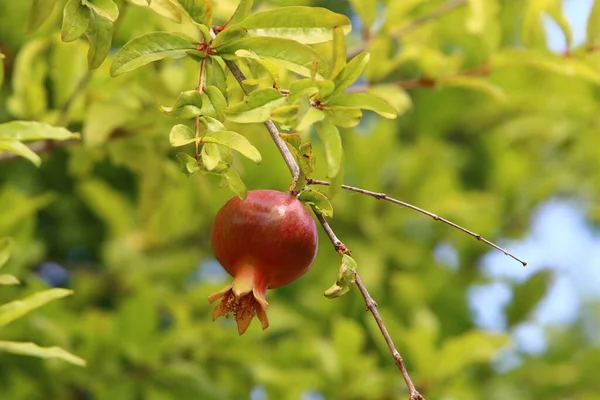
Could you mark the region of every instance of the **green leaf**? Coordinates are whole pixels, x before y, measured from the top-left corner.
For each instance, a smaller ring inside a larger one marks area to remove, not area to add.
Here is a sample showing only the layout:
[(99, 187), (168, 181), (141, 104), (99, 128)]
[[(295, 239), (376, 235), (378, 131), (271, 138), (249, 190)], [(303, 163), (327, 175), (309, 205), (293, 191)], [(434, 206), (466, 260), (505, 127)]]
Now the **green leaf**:
[(191, 90), (180, 93), (173, 107), (167, 107), (161, 106), (160, 109), (165, 113), (176, 118), (187, 119), (202, 115), (202, 94), (195, 90)]
[(339, 26), (343, 28), (345, 33), (349, 33), (351, 29), (350, 20), (346, 16), (335, 13), (327, 9), (318, 7), (292, 6), (278, 8), (271, 10), (252, 14), (236, 25), (247, 29), (249, 34), (253, 36), (272, 37), (290, 39), (306, 44), (312, 44), (324, 42), (331, 40), (333, 35), (333, 28)]
[(333, 31), (333, 49), (331, 66), (331, 70), (329, 75), (329, 79), (333, 80), (344, 68), (346, 65), (347, 55), (345, 35), (341, 27), (335, 27)]
[(265, 89), (260, 89), (250, 93), (242, 102), (229, 107), (224, 110), (225, 115), (230, 121), (241, 123), (255, 123), (267, 121), (270, 118), (271, 110), (285, 103), (285, 99), (279, 91), (273, 88), (267, 88)]
[(176, 59), (185, 57), (188, 50), (195, 50), (194, 39), (182, 34), (166, 32), (152, 32), (133, 39), (120, 48), (116, 54), (110, 70), (111, 75), (115, 76), (138, 68), (149, 63), (168, 57)]
[(366, 93), (347, 93), (330, 98), (327, 102), (327, 106), (357, 108), (373, 111), (385, 118), (391, 119), (396, 118), (397, 114), (395, 109), (385, 101)]
[(324, 119), (325, 115), (322, 111), (312, 106), (309, 96), (305, 94), (305, 95), (300, 98), (297, 116), (297, 122), (295, 128), (297, 131), (301, 131), (305, 130), (309, 128), (315, 123)]
[(364, 30), (365, 29), (369, 29), (373, 24), (377, 16), (377, 0), (349, 0), (349, 2), (357, 14), (360, 18)]
[(342, 153), (342, 158), (340, 164), (340, 168), (337, 174), (333, 178), (329, 178), (330, 184), (327, 190), (327, 196), (330, 200), (334, 198), (338, 193), (342, 191), (342, 187), (344, 179), (345, 172), (344, 165), (344, 161), (345, 157)]
[(41, 347), (34, 343), (26, 342), (0, 341), (0, 350), (15, 354), (32, 356), (45, 359), (52, 358), (56, 358), (80, 366), (86, 366), (86, 360), (74, 355), (59, 347), (54, 346), (50, 347)]
[(136, 2), (137, 5), (145, 5), (151, 9), (157, 14), (177, 23), (182, 23), (182, 15), (181, 8), (177, 6), (170, 0), (150, 0), (152, 1), (141, 0), (142, 4), (137, 0), (131, 0)]
[(12, 239), (6, 237), (4, 238), (0, 238), (0, 268), (6, 263), (10, 256), (12, 248)]
[(468, 32), (475, 34), (481, 34), (485, 27), (486, 18), (485, 11), (485, 0), (468, 0), (469, 11), (469, 15), (467, 19), (466, 24)]
[(186, 153), (180, 152), (176, 156), (180, 164), (180, 168), (182, 172), (189, 176), (196, 172), (200, 170), (197, 160)]
[(219, 131), (210, 133), (202, 138), (202, 142), (219, 144), (234, 149), (257, 164), (261, 162), (262, 160), (260, 153), (246, 138), (237, 132), (229, 131)]
[(279, 64), (291, 71), (304, 76), (311, 76), (311, 70), (316, 63), (318, 74), (324, 74), (327, 70), (327, 64), (314, 49), (306, 45), (293, 40), (278, 38), (256, 37), (247, 37), (243, 39), (221, 48), (218, 52), (220, 54), (234, 54), (239, 50), (244, 49), (255, 53), (262, 58)]
[(351, 60), (347, 64), (334, 79), (335, 89), (328, 97), (332, 97), (341, 94), (355, 82), (363, 73), (369, 61), (370, 57), (369, 53), (363, 52), (358, 55)]
[(343, 254), (341, 263), (336, 281), (331, 287), (324, 292), (325, 297), (331, 299), (342, 296), (349, 292), (351, 287), (355, 282), (355, 270), (357, 269), (357, 265), (354, 259), (347, 254)]
[(366, 92), (385, 101), (393, 107), (398, 115), (402, 115), (412, 107), (412, 100), (405, 90), (394, 84), (381, 84), (379, 85), (370, 85)]
[(513, 293), (513, 298), (511, 302), (505, 309), (509, 327), (511, 327), (525, 320), (547, 293), (549, 287), (553, 277), (552, 271), (548, 270), (541, 270), (532, 275), (530, 278), (521, 284), (515, 286)]
[(305, 93), (312, 97), (314, 95), (319, 94), (319, 98), (324, 98), (334, 90), (335, 86), (332, 80), (317, 80), (315, 81), (309, 78), (301, 79), (295, 80), (290, 84), (288, 97), (288, 101), (291, 103), (295, 102)]
[(86, 33), (89, 43), (88, 58), (88, 68), (93, 69), (98, 68), (102, 63), (108, 54), (112, 42), (113, 24), (107, 19), (94, 13), (91, 13)]
[(112, 23), (116, 21), (119, 15), (119, 10), (117, 4), (110, 0), (81, 0), (82, 4), (92, 10), (95, 14), (104, 18), (108, 20)]
[(249, 59), (255, 62), (261, 66), (271, 77), (275, 81), (279, 81), (279, 68), (275, 64), (271, 62), (261, 58), (255, 53), (244, 49), (240, 49), (235, 52), (235, 55), (240, 58), (244, 58)]
[(506, 97), (502, 88), (489, 82), (489, 80), (475, 77), (465, 76), (451, 76), (437, 80), (440, 87), (456, 87), (480, 91), (487, 94), (497, 100), (504, 100)]
[(201, 124), (202, 122), (201, 129), (201, 134), (203, 135), (207, 133), (220, 131), (227, 130), (223, 124), (218, 120), (214, 118), (207, 116), (202, 116), (200, 119)]
[(239, 27), (232, 27), (234, 28), (229, 28), (222, 31), (214, 38), (211, 44), (211, 48), (216, 49), (228, 45), (232, 44), (242, 39), (247, 35), (247, 31), (243, 28)]
[(201, 155), (202, 161), (206, 171), (223, 172), (229, 168), (232, 161), (232, 152), (230, 148), (222, 146), (215, 143), (207, 143), (202, 146)]
[(1, 87), (4, 80), (4, 63), (5, 55), (0, 51), (0, 87)]
[(218, 87), (214, 86), (207, 86), (204, 91), (204, 93), (212, 105), (215, 114), (215, 118), (221, 121), (224, 119), (224, 110), (227, 106), (227, 101), (222, 91)]
[(171, 146), (176, 147), (182, 146), (196, 141), (194, 133), (192, 129), (186, 125), (181, 124), (177, 124), (171, 128), (169, 139)]
[(343, 156), (343, 150), (341, 138), (337, 127), (327, 120), (326, 120), (315, 123), (315, 129), (317, 133), (324, 145), (327, 162), (327, 176), (331, 178), (335, 177), (338, 173), (340, 169)]
[(34, 31), (40, 27), (43, 23), (51, 14), (55, 4), (57, 0), (33, 0), (28, 16), (25, 29), (25, 33), (30, 33)]
[(68, 1), (63, 10), (63, 17), (61, 31), (61, 39), (65, 42), (70, 42), (75, 40), (83, 35), (87, 29), (91, 13), (90, 9), (84, 6), (81, 2), (81, 0), (68, 0)]
[(0, 140), (0, 150), (8, 151), (18, 155), (27, 159), (37, 166), (41, 166), (41, 161), (40, 157), (27, 146), (24, 144), (16, 140)]
[(587, 22), (586, 33), (587, 43), (590, 48), (600, 44), (600, 1), (595, 0), (588, 18)]
[(43, 122), (31, 121), (13, 121), (0, 124), (0, 140), (7, 140), (30, 141), (50, 139), (55, 140), (79, 139), (80, 137), (79, 133), (74, 133), (62, 127), (56, 127)]
[(229, 25), (233, 25), (245, 19), (249, 15), (253, 5), (253, 0), (240, 0), (240, 1), (235, 11), (229, 21)]
[(238, 196), (241, 200), (245, 200), (247, 196), (247, 187), (241, 179), (239, 175), (233, 168), (229, 168), (226, 172), (221, 174), (222, 177), (228, 188)]
[(20, 283), (18, 279), (16, 277), (12, 275), (0, 274), (0, 285), (17, 285)]
[(345, 128), (349, 128), (357, 126), (360, 122), (362, 116), (362, 112), (359, 108), (336, 107), (335, 106), (331, 107), (326, 106), (322, 109), (326, 116), (326, 120), (332, 123), (337, 126)]
[(74, 291), (60, 288), (55, 288), (39, 292), (20, 300), (13, 301), (0, 306), (0, 327), (4, 326), (28, 313), (33, 310), (38, 308), (46, 304), (51, 301), (71, 295)]
[(174, 0), (174, 2), (180, 5), (188, 15), (194, 23), (210, 26), (212, 22), (212, 15), (213, 13), (211, 0)]
[(326, 195), (319, 191), (315, 189), (306, 189), (301, 192), (299, 196), (299, 200), (308, 205), (312, 206), (317, 212), (325, 217), (333, 217), (333, 208), (329, 200)]

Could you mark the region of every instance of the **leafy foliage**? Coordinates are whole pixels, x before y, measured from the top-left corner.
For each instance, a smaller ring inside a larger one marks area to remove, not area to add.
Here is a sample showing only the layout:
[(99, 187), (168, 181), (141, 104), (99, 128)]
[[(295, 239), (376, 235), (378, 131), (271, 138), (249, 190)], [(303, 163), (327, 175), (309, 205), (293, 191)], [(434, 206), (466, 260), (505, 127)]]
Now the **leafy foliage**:
[[(598, 311), (592, 300), (574, 324), (548, 329), (549, 350), (537, 356), (526, 355), (509, 340), (514, 328), (528, 321), (552, 282), (546, 270), (511, 288), (513, 298), (504, 311), (509, 323), (504, 333), (481, 331), (467, 304), (469, 288), (488, 279), (480, 268), (486, 249), (481, 243), (435, 222), (354, 193), (341, 192), (342, 182), (390, 194), (438, 213), (492, 239), (525, 235), (533, 208), (555, 195), (589, 199), (589, 221), (600, 222), (600, 157), (598, 141), (598, 1), (589, 16), (586, 43), (577, 44), (559, 1), (473, 0), (431, 18), (445, 1), (324, 1), (284, 7), (281, 2), (134, 0), (0, 2), (1, 97), (0, 110), (0, 235), (13, 237), (13, 254), (0, 277), (1, 317), (8, 321), (44, 302), (76, 292), (76, 296), (51, 304), (1, 328), (0, 349), (81, 363), (80, 359), (48, 344), (71, 350), (89, 362), (85, 369), (2, 353), (0, 375), (3, 397), (13, 399), (86, 397), (92, 399), (247, 398), (252, 390), (263, 389), (271, 399), (297, 399), (314, 391), (328, 399), (403, 398), (406, 394), (376, 325), (364, 311), (363, 299), (351, 288), (357, 264), (418, 388), (428, 398), (494, 399), (593, 398), (599, 390), (593, 373), (600, 357), (588, 330), (598, 331), (587, 315)], [(208, 246), (211, 218), (232, 193), (243, 198), (248, 188), (290, 189), (325, 217), (354, 253), (338, 255), (324, 236), (313, 268), (300, 280), (269, 295), (272, 325), (263, 335), (253, 326), (240, 338), (227, 320), (211, 323), (207, 295), (223, 285)], [(262, 123), (273, 120), (301, 171), (293, 183)], [(544, 18), (554, 20), (564, 36), (565, 55), (548, 52)], [(433, 254), (446, 243), (459, 255), (454, 269)], [(510, 350), (522, 363), (505, 372), (494, 364)], [(306, 187), (309, 178), (327, 178), (332, 184), (329, 192)], [(7, 259), (7, 241), (0, 241), (0, 264)], [(6, 151), (26, 157), (41, 167), (7, 156)], [(46, 268), (50, 259), (60, 264), (51, 275)], [(80, 131), (83, 143), (49, 142), (77, 138)]]

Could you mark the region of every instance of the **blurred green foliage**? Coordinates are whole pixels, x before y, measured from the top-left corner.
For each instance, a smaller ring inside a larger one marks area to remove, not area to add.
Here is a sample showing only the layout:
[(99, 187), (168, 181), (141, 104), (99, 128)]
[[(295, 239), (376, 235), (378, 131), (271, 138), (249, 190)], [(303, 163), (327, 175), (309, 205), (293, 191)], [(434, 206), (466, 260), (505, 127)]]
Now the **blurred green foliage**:
[[(49, 17), (40, 26), (40, 16), (29, 16), (30, 2), (0, 1), (0, 49), (4, 57), (4, 81), (0, 89), (0, 123), (16, 119), (57, 122), (82, 135), (82, 143), (59, 144), (43, 155), (39, 169), (23, 159), (2, 160), (0, 171), (0, 237), (11, 236), (14, 252), (2, 272), (19, 277), (22, 285), (0, 287), (0, 304), (55, 286), (66, 286), (76, 294), (0, 329), (0, 339), (57, 345), (86, 359), (87, 367), (0, 353), (0, 386), (3, 400), (244, 399), (257, 387), (264, 389), (269, 399), (298, 399), (315, 392), (327, 399), (405, 399), (407, 391), (382, 338), (356, 290), (331, 301), (322, 295), (336, 277), (339, 259), (324, 234), (314, 267), (298, 282), (269, 293), (271, 327), (262, 333), (256, 323), (240, 338), (232, 320), (211, 321), (207, 296), (229, 280), (216, 266), (208, 244), (212, 217), (232, 193), (218, 187), (219, 179), (209, 175), (185, 177), (168, 139), (174, 119), (160, 112), (159, 106), (172, 105), (182, 91), (195, 89), (199, 65), (191, 59), (165, 60), (113, 78), (108, 71), (115, 51), (132, 38), (156, 30), (195, 34), (195, 28), (169, 0), (119, 2), (114, 39), (107, 60), (89, 73), (87, 40), (60, 41), (63, 0), (48, 11), (48, 1), (35, 1)], [(350, 54), (360, 46), (372, 54), (362, 83), (382, 92), (390, 82), (409, 88), (396, 107), (403, 115), (391, 121), (366, 112), (358, 128), (340, 128), (344, 149), (345, 182), (400, 198), (448, 218), (492, 240), (524, 236), (533, 208), (554, 196), (574, 197), (589, 202), (589, 222), (600, 223), (600, 90), (600, 53), (597, 48), (600, 3), (596, 0), (586, 43), (569, 49), (568, 56), (547, 51), (542, 19), (548, 15), (563, 29), (567, 44), (572, 36), (557, 1), (472, 0), (414, 29), (405, 29), (446, 2), (442, 1), (255, 1), (254, 10), (301, 4), (325, 7), (363, 22), (347, 40)], [(596, 399), (600, 388), (594, 372), (600, 367), (600, 352), (582, 318), (572, 325), (549, 330), (549, 350), (536, 357), (524, 355), (522, 364), (505, 373), (492, 366), (511, 345), (509, 331), (526, 319), (544, 295), (551, 277), (545, 271), (514, 287), (514, 299), (506, 309), (509, 325), (505, 333), (483, 332), (476, 327), (466, 299), (469, 287), (486, 281), (479, 268), (482, 256), (490, 249), (468, 236), (413, 212), (346, 191), (333, 198), (334, 218), (330, 221), (338, 236), (348, 245), (419, 390), (427, 399)], [(234, 165), (249, 188), (288, 189), (289, 172), (262, 124), (227, 124), (232, 130), (243, 133), (263, 156), (260, 166), (236, 155)], [(312, 141), (316, 160), (314, 178), (328, 176), (324, 150), (315, 132), (306, 131), (304, 138)], [(454, 270), (433, 257), (435, 247), (449, 243), (459, 254), (459, 267)], [(213, 24), (223, 23), (237, 7), (237, 0), (213, 1)], [(242, 94), (232, 77), (228, 77), (229, 99), (241, 99)], [(60, 264), (68, 274), (44, 274), (50, 261)], [(288, 87), (294, 76), (281, 73), (279, 87)], [(316, 44), (316, 50), (330, 56), (332, 44)], [(598, 305), (591, 303), (581, 313), (598, 314)], [(523, 268), (507, 257), (506, 268)]]

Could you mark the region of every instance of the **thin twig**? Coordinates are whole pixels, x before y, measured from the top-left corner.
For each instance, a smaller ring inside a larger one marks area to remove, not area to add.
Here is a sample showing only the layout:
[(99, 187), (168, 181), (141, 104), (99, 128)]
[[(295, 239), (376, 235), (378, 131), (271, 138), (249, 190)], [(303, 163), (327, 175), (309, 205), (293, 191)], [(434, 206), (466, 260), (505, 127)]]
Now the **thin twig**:
[[(356, 270), (352, 270), (355, 278), (355, 284), (363, 297), (365, 302), (367, 311), (371, 313), (384, 338), (397, 366), (401, 373), (409, 390), (410, 400), (424, 400), (424, 397), (418, 392), (413, 383), (404, 364), (403, 359), (396, 348), (390, 335), (379, 313), (377, 304), (371, 296)], [(347, 247), (336, 235), (324, 217), (313, 208), (315, 214), (336, 250), (340, 253), (349, 255), (350, 251)]]
[[(423, 396), (416, 390), (403, 363), (402, 357), (396, 349), (391, 338), (379, 313), (375, 302), (369, 294), (356, 271), (353, 271), (355, 278), (355, 283), (364, 298), (368, 311), (370, 311), (380, 329), (396, 363), (406, 383), (410, 393), (410, 400), (424, 400)], [(277, 128), (271, 120), (267, 120), (265, 124), (271, 136), (281, 153), (287, 166), (293, 177), (293, 185), (294, 187), (299, 175), (299, 166), (280, 136)], [(313, 207), (313, 211), (329, 238), (337, 252), (343, 254), (350, 254), (351, 252), (341, 240), (337, 236), (324, 217)], [(228, 67), (240, 85), (246, 79), (244, 75), (233, 61), (225, 61)]]
[[(375, 192), (347, 185), (342, 185), (342, 189), (366, 195), (393, 203), (413, 210), (428, 216), (437, 221), (440, 221), (459, 230), (496, 249), (519, 262), (525, 267), (527, 263), (506, 250), (481, 236), (481, 235), (471, 231), (453, 222), (428, 211), (413, 205), (388, 196), (385, 193)], [(330, 186), (330, 182), (308, 178), (307, 183), (309, 184)]]

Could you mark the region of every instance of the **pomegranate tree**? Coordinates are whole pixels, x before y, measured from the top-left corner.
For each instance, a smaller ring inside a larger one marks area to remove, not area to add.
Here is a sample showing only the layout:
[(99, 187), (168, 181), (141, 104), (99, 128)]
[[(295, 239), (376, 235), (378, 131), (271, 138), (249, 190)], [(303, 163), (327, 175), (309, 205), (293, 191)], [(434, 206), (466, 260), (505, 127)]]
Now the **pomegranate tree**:
[(221, 316), (234, 315), (240, 336), (245, 332), (254, 316), (258, 316), (263, 329), (268, 328), (266, 290), (286, 285), (296, 280), (308, 270), (316, 255), (318, 241), (315, 222), (307, 208), (295, 197), (287, 193), (270, 190), (249, 191), (245, 200), (240, 200), (237, 196), (229, 200), (218, 212), (213, 223), (211, 236), (212, 248), (216, 258), (227, 272), (233, 277), (233, 281), (222, 290), (209, 296), (210, 303), (222, 299), (212, 312), (213, 320)]

